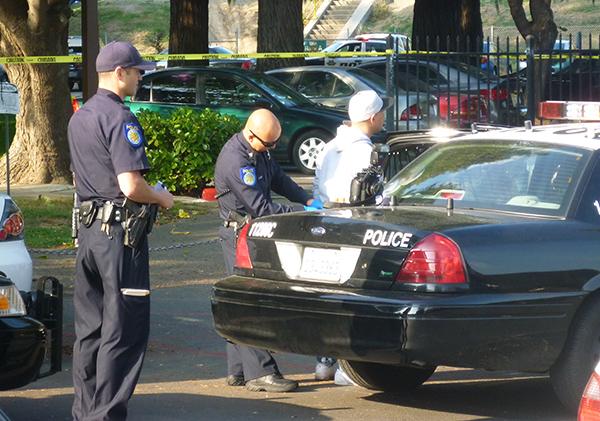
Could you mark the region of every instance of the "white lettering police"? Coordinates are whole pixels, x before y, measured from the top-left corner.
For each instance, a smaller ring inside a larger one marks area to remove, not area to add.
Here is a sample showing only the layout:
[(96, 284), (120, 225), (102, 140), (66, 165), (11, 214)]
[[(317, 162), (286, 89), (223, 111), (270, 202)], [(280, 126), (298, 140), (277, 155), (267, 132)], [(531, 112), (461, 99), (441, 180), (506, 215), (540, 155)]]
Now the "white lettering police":
[(251, 237), (255, 237), (270, 238), (273, 236), (274, 232), (273, 232), (277, 225), (277, 222), (256, 222), (250, 227), (248, 235)]
[(368, 229), (365, 233), (363, 240), (363, 244), (367, 244), (367, 242), (374, 246), (385, 246), (402, 247), (407, 248), (410, 240), (413, 235), (412, 233), (405, 233), (392, 231), (380, 230), (376, 230)]

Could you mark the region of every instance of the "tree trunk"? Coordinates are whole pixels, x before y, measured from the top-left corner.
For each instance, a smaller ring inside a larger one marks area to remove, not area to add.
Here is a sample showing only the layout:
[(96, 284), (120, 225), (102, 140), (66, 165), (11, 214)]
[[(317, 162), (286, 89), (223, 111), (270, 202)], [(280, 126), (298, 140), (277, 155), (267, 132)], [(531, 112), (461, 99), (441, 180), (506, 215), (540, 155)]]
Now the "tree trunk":
[[(304, 52), (303, 35), (302, 8), (302, 0), (259, 0), (257, 52)], [(263, 71), (280, 67), (304, 65), (304, 58), (296, 59), (259, 59), (257, 66), (258, 70)]]
[(481, 45), (483, 34), (480, 10), (480, 0), (416, 0), (414, 5), (412, 38), (413, 48), (418, 50), (457, 51), (481, 51)]
[[(535, 53), (547, 53), (551, 51), (558, 33), (557, 25), (554, 21), (553, 13), (551, 7), (551, 0), (530, 0), (529, 6), (532, 19), (528, 21), (523, 5), (523, 0), (508, 0), (509, 5), (512, 17), (521, 35), (525, 38), (530, 35), (534, 36), (533, 48)], [(545, 91), (550, 75), (550, 60), (535, 60), (534, 67), (534, 80), (538, 82), (534, 84), (535, 88), (535, 100), (536, 104), (545, 98)]]
[[(209, 13), (209, 0), (170, 0), (170, 25), (169, 48), (169, 54), (202, 53), (208, 53)], [(205, 66), (209, 64), (209, 60), (170, 60), (168, 66)]]
[[(9, 78), (18, 88), (20, 99), (20, 109), (16, 121), (16, 134), (9, 151), (12, 182), (33, 184), (40, 183), (62, 183), (70, 181), (67, 129), (68, 121), (72, 113), (68, 83), (68, 64), (45, 64), (41, 65), (21, 64), (8, 64), (6, 68)], [(13, 0), (0, 3), (0, 53), (4, 56), (30, 56), (67, 55), (68, 20), (71, 13), (67, 0)], [(0, 162), (0, 180), (5, 177), (6, 160), (4, 156)]]

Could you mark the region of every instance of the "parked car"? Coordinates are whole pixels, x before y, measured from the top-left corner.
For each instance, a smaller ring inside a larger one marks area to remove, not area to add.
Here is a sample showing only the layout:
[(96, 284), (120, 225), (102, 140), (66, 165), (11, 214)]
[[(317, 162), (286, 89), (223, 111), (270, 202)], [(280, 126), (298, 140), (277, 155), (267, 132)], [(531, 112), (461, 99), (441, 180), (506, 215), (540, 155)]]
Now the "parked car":
[(130, 100), (129, 104), (133, 112), (146, 109), (167, 113), (175, 108), (186, 106), (201, 110), (208, 108), (223, 114), (233, 115), (244, 122), (253, 110), (260, 108), (268, 108), (277, 116), (282, 126), (281, 139), (276, 148), (272, 153), (279, 162), (293, 162), (299, 170), (308, 173), (314, 172), (316, 157), (325, 144), (332, 139), (339, 125), (348, 117), (344, 112), (315, 104), (273, 77), (259, 73), (237, 69), (205, 67), (195, 68), (171, 68), (144, 75), (136, 95)]
[[(321, 51), (325, 53), (345, 53), (354, 52), (358, 53), (371, 52), (385, 52), (387, 48), (385, 40), (369, 40), (349, 39), (347, 40), (340, 40), (336, 41)], [(304, 62), (308, 65), (321, 65), (325, 64), (329, 65), (354, 66), (377, 59), (381, 59), (381, 57), (355, 56), (351, 57), (333, 57), (329, 58), (315, 57), (306, 58)]]
[[(69, 63), (69, 86), (72, 91), (77, 84), (78, 89), (82, 90), (82, 63)], [(82, 36), (68, 36), (68, 55), (82, 55)]]
[[(256, 59), (233, 59), (213, 59), (209, 60), (209, 65), (216, 67), (225, 67), (240, 68), (244, 70), (250, 70), (256, 67)], [(234, 54), (234, 52), (222, 46), (215, 45), (213, 46), (209, 46), (208, 54), (224, 54), (229, 55)], [(156, 63), (157, 70), (168, 68), (168, 60), (163, 60)], [(170, 53), (168, 49), (164, 49), (159, 53), (165, 55)]]
[(600, 360), (591, 375), (582, 396), (578, 414), (578, 421), (596, 421), (600, 420)]
[[(502, 79), (488, 73), (475, 66), (456, 61), (437, 59), (433, 57), (414, 57), (396, 57), (394, 70), (395, 86), (401, 87), (407, 77), (414, 77), (423, 83), (422, 95), (432, 95), (438, 98), (438, 111), (436, 122), (442, 122), (453, 127), (468, 127), (472, 122), (487, 123), (507, 123), (512, 107), (512, 100), (507, 91), (501, 87)], [(381, 59), (360, 65), (359, 68), (371, 71), (382, 77), (386, 77), (386, 61)]]
[(600, 281), (600, 238), (597, 233), (600, 225), (600, 184), (600, 140), (590, 134), (600, 130), (600, 124), (563, 124), (452, 135), (421, 154), (386, 184), (381, 206), (338, 208), (257, 218), (243, 227), (238, 236), (235, 275), (215, 283), (211, 305), (217, 333), (235, 342), (277, 351), (337, 357), (351, 380), (365, 388), (387, 391), (408, 391), (427, 381), (438, 365), (548, 373), (560, 401), (576, 411), (586, 382), (600, 353)]
[[(347, 111), (349, 100), (358, 91), (372, 89), (383, 97), (387, 95), (385, 79), (376, 74), (363, 69), (334, 66), (306, 66), (275, 69), (265, 73), (277, 78), (297, 92), (301, 93), (312, 101), (330, 107), (334, 107)], [(396, 124), (399, 129), (413, 130), (427, 127), (427, 123), (437, 112), (436, 101), (435, 97), (404, 90), (399, 88), (393, 103), (397, 120)], [(402, 81), (405, 87), (411, 82), (407, 78)]]
[[(0, 193), (0, 390), (16, 388), (23, 386), (37, 379), (54, 373), (61, 370), (62, 347), (62, 285), (54, 278), (42, 278), (36, 281), (35, 289), (32, 286), (32, 262), (23, 240), (24, 230), (24, 223), (22, 214), (12, 198)], [(50, 364), (48, 370), (40, 372), (47, 352), (49, 356)]]
[(386, 41), (391, 34), (393, 43), (393, 48), (395, 52), (400, 53), (405, 52), (410, 50), (410, 38), (404, 34), (390, 33), (367, 33), (365, 34), (360, 34), (355, 36), (355, 39), (361, 40), (366, 42), (376, 40)]

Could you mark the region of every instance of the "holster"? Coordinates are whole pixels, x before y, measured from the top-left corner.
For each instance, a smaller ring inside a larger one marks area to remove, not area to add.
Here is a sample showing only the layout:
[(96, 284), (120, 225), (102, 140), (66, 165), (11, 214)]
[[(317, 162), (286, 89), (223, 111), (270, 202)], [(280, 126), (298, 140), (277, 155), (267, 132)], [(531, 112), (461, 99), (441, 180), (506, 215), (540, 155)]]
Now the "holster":
[(90, 227), (96, 218), (97, 213), (99, 208), (98, 204), (93, 201), (85, 201), (80, 204), (79, 209), (79, 213), (78, 218), (81, 224), (82, 224), (86, 227)]
[(140, 204), (130, 200), (131, 199), (126, 199), (123, 205), (125, 209), (124, 238), (124, 245), (129, 247), (136, 248), (138, 247), (141, 241), (152, 229), (158, 213), (158, 206), (154, 204)]

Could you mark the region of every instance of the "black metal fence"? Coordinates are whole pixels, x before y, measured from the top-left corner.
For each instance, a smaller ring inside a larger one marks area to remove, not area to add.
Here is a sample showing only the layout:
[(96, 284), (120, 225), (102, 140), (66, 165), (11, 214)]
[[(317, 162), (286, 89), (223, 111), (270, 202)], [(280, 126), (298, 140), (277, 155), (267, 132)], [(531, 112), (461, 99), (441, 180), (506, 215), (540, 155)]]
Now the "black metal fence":
[[(394, 99), (395, 105), (388, 110), (387, 123), (388, 130), (413, 130), (442, 125), (453, 127), (469, 127), (472, 123), (510, 125), (522, 125), (524, 120), (536, 118), (537, 104), (541, 100), (586, 101), (600, 101), (600, 50), (595, 46), (600, 45), (600, 34), (597, 38), (579, 35), (557, 38), (553, 49), (546, 51), (534, 51), (532, 38), (524, 42), (521, 38), (477, 41), (478, 47), (476, 52), (445, 52), (441, 40), (413, 40), (413, 48), (410, 52), (399, 53), (384, 60), (366, 60), (357, 66), (385, 77), (389, 96)], [(423, 45), (423, 51), (416, 49), (418, 45)], [(450, 46), (450, 41), (445, 39), (446, 46)]]

